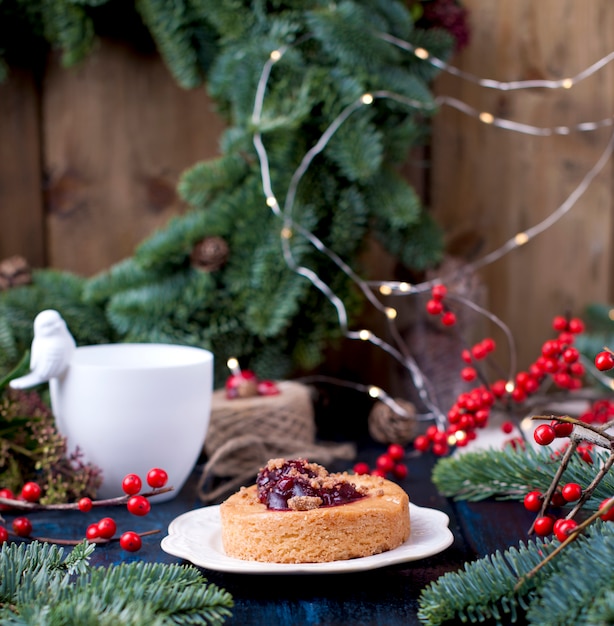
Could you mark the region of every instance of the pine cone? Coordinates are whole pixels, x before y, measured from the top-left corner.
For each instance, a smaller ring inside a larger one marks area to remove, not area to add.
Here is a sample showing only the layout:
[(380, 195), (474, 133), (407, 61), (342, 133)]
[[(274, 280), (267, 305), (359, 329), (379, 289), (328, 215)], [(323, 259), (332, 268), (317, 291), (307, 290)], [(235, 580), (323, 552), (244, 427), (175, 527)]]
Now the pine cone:
[(193, 249), (190, 256), (192, 267), (207, 272), (213, 272), (223, 267), (228, 258), (229, 252), (229, 246), (223, 238), (215, 236), (211, 236), (203, 239), (196, 244)]
[(0, 262), (0, 291), (9, 289), (13, 287), (30, 284), (32, 281), (32, 276), (30, 268), (25, 258), (15, 255)]
[(407, 412), (408, 416), (397, 413), (389, 406), (383, 402), (379, 401), (375, 403), (369, 415), (368, 420), (369, 434), (378, 442), (387, 444), (394, 443), (398, 443), (404, 445), (412, 441), (416, 435), (417, 426), (415, 406), (411, 402), (401, 399), (394, 400)]

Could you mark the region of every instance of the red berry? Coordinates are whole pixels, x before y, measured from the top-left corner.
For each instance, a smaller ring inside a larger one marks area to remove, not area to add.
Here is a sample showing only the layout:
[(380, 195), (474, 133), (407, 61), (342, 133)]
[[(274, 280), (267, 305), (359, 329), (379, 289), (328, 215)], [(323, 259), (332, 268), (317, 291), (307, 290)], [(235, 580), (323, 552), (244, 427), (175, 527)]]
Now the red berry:
[(481, 343), (487, 353), (493, 352), (496, 348), (496, 344), (495, 340), (490, 337), (487, 337), (483, 339)]
[(7, 530), (4, 526), (0, 526), (0, 545), (1, 545), (7, 542), (9, 537), (9, 534)]
[(371, 471), (371, 475), (379, 477), (384, 478), (386, 477), (386, 473), (382, 470), (378, 468), (376, 468)]
[(506, 382), (503, 380), (498, 380), (493, 382), (491, 386), (491, 391), (493, 395), (497, 398), (502, 398), (506, 391)]
[(393, 471), (393, 473), (396, 478), (401, 480), (406, 478), (408, 474), (408, 469), (406, 465), (402, 463), (398, 463), (394, 466)]
[(572, 333), (577, 334), (584, 332), (585, 327), (584, 323), (581, 319), (577, 318), (572, 318), (569, 322), (568, 330)]
[(376, 460), (376, 467), (382, 471), (386, 473), (392, 471), (394, 465), (394, 461), (391, 457), (386, 454), (381, 454)]
[[(605, 521), (614, 521), (614, 506), (606, 512), (599, 517)], [(599, 510), (603, 509), (605, 506), (611, 502), (612, 498), (606, 498), (601, 502), (599, 506)]]
[(534, 512), (539, 512), (541, 509), (543, 501), (543, 495), (538, 491), (531, 491), (525, 495), (523, 503), (525, 508), (529, 511)]
[(432, 287), (431, 294), (432, 298), (436, 300), (440, 300), (444, 298), (447, 294), (447, 287), (442, 284), (437, 284)]
[(606, 371), (614, 368), (614, 356), (611, 352), (607, 351), (602, 351), (597, 354), (595, 358), (595, 365), (598, 370), (602, 371)]
[(449, 445), (445, 442), (437, 442), (433, 444), (432, 452), (437, 456), (445, 456), (449, 451)]
[(280, 394), (280, 389), (274, 381), (268, 380), (263, 380), (258, 382), (257, 387), (257, 391), (258, 395), (263, 396), (271, 396)]
[(552, 532), (554, 523), (552, 518), (547, 516), (536, 518), (534, 525), (534, 530), (537, 535), (542, 536), (547, 536)]
[[(15, 495), (14, 494), (10, 489), (6, 488), (2, 488), (1, 490), (0, 488), (0, 497), (13, 500), (15, 499)], [(4, 504), (0, 505), (0, 511), (8, 511), (12, 509), (13, 508), (9, 505)]]
[(86, 530), (86, 537), (88, 540), (92, 540), (97, 538), (101, 535), (99, 535), (98, 524), (94, 523), (89, 525), (88, 526)]
[(127, 508), (130, 513), (134, 515), (141, 516), (147, 515), (151, 509), (151, 505), (149, 501), (145, 496), (139, 495), (135, 495), (130, 497), (127, 503)]
[(13, 521), (12, 526), (15, 534), (20, 537), (27, 537), (31, 535), (32, 529), (32, 525), (30, 521), (27, 517), (21, 516), (23, 517), (16, 517)]
[(558, 438), (567, 437), (572, 433), (574, 427), (572, 423), (566, 422), (562, 422), (557, 420), (553, 420), (549, 423), (553, 428), (555, 432), (555, 436)]
[(554, 523), (553, 527), (554, 533), (558, 540), (562, 542), (566, 540), (569, 535), (573, 532), (578, 525), (576, 521), (572, 519), (559, 519)]
[(504, 421), (501, 427), (502, 431), (506, 434), (510, 434), (514, 429), (514, 424), (510, 421)]
[(566, 502), (574, 502), (580, 499), (582, 495), (582, 487), (577, 483), (568, 483), (563, 486), (561, 491), (562, 495)]
[(25, 483), (22, 488), (21, 493), (22, 498), (27, 501), (32, 503), (37, 502), (40, 498), (42, 494), (42, 490), (40, 486), (35, 482), (30, 481)]
[(160, 468), (152, 468), (148, 473), (146, 479), (149, 486), (155, 489), (164, 487), (168, 480), (168, 475), (166, 471)]
[(142, 546), (142, 539), (136, 532), (132, 531), (126, 531), (121, 535), (120, 540), (120, 547), (124, 550), (130, 552), (135, 552), (139, 550)]
[(88, 512), (93, 508), (93, 504), (92, 500), (88, 497), (84, 497), (78, 500), (78, 507), (80, 511), (84, 512)]
[(564, 350), (562, 357), (565, 362), (569, 364), (574, 363), (578, 360), (579, 356), (579, 352), (576, 348), (570, 347)]
[(555, 430), (551, 425), (547, 424), (542, 424), (535, 429), (534, 434), (534, 438), (536, 442), (540, 445), (548, 445), (554, 441), (555, 437)]
[(463, 380), (468, 382), (473, 381), (477, 377), (477, 373), (474, 367), (466, 367), (461, 370), (461, 371), (460, 375)]
[(115, 533), (117, 529), (116, 523), (113, 519), (109, 517), (105, 517), (100, 520), (97, 525), (98, 532), (98, 536), (106, 539), (110, 539)]
[(461, 353), (461, 356), (462, 360), (469, 364), (470, 363), (472, 362), (472, 355), (469, 349), (463, 349)]
[(142, 481), (140, 477), (136, 474), (131, 473), (125, 476), (122, 482), (122, 488), (124, 492), (128, 495), (132, 495), (136, 494), (141, 490), (142, 486)]
[(568, 326), (568, 321), (566, 317), (562, 316), (554, 316), (552, 324), (553, 329), (559, 332), (567, 330)]
[(476, 360), (480, 360), (486, 357), (487, 351), (483, 343), (478, 343), (473, 346), (471, 350), (472, 355)]
[(444, 326), (454, 326), (456, 323), (457, 319), (455, 314), (451, 311), (447, 311), (441, 316), (441, 321)]
[(439, 315), (443, 310), (443, 305), (440, 300), (431, 299), (427, 302), (426, 306), (426, 310), (429, 314), (434, 315)]
[(370, 469), (368, 464), (365, 462), (357, 462), (354, 466), (353, 470), (356, 474), (360, 475), (364, 475), (369, 474)]
[(427, 451), (430, 446), (430, 441), (428, 437), (424, 435), (420, 435), (415, 438), (413, 443), (415, 450), (422, 452)]
[(405, 455), (405, 451), (404, 447), (399, 444), (392, 443), (394, 444), (390, 444), (387, 450), (387, 453), (393, 460), (398, 461), (402, 459)]

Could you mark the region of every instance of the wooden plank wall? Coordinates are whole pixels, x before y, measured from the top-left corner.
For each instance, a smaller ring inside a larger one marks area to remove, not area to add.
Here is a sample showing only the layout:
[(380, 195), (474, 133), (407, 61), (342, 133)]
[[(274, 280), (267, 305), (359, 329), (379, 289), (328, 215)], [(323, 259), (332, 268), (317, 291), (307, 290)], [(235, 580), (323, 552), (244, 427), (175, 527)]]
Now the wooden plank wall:
[[(436, 219), (444, 226), (449, 240), (470, 242), (482, 255), (496, 249), (516, 234), (544, 221), (566, 200), (599, 159), (612, 137), (613, 127), (565, 136), (535, 137), (488, 126), (446, 105), (434, 121), (431, 173), (431, 203)], [(604, 169), (568, 213), (547, 231), (480, 272), (487, 288), (487, 306), (510, 327), (517, 341), (520, 366), (525, 367), (537, 357), (542, 342), (550, 336), (551, 317), (568, 311), (578, 316), (590, 302), (614, 303), (613, 243), (614, 231), (613, 161), (609, 159)], [(576, 75), (614, 50), (614, 4), (609, 0), (496, 0), (463, 0), (469, 10), (472, 32), (471, 45), (452, 61), (460, 69), (483, 78), (505, 81), (536, 79), (561, 79)], [(584, 122), (612, 118), (614, 111), (614, 62), (567, 90), (532, 89), (506, 92), (489, 89), (448, 74), (440, 76), (435, 87), (438, 95), (456, 97), (478, 110), (518, 122), (542, 127), (571, 126)]]
[(198, 161), (218, 155), (218, 141), (224, 126), (204, 88), (188, 91), (180, 89), (157, 55), (145, 53), (113, 40), (102, 40), (95, 52), (78, 66), (67, 70), (61, 67), (57, 57), (52, 56), (44, 73), (39, 98), (31, 76), (18, 74), (0, 88), (0, 210), (4, 224), (0, 230), (0, 259), (16, 253), (24, 254), (33, 266), (49, 266), (86, 275), (91, 275), (132, 254), (136, 245), (171, 217), (185, 209), (176, 194), (175, 187), (181, 172)]
[[(16, 253), (25, 255), (34, 267), (49, 266), (90, 275), (133, 253), (135, 245), (183, 208), (173, 188), (181, 172), (199, 160), (216, 156), (223, 126), (204, 90), (181, 91), (158, 57), (115, 41), (103, 40), (91, 57), (74, 69), (62, 70), (56, 57), (50, 58), (40, 83), (26, 70), (16, 70), (8, 83), (0, 86), (0, 260)], [(613, 129), (554, 137), (533, 137), (494, 128), (445, 106), (434, 121), (428, 200), (450, 243), (473, 242), (462, 249), (489, 253), (514, 235), (544, 220), (568, 197), (605, 148)], [(551, 316), (568, 310), (578, 315), (590, 301), (614, 301), (612, 242), (614, 234), (612, 163), (608, 164), (575, 206), (562, 220), (529, 244), (481, 271), (487, 294), (486, 305), (510, 327), (518, 340), (520, 363), (527, 366), (548, 334)], [(609, 0), (463, 0), (470, 12), (472, 42), (452, 63), (478, 76), (502, 81), (535, 78), (560, 78), (576, 74), (614, 50), (614, 4)], [(436, 83), (436, 93), (459, 98), (475, 108), (523, 123), (548, 127), (608, 118), (614, 110), (614, 66), (612, 62), (597, 74), (569, 90), (494, 91), (445, 73)]]

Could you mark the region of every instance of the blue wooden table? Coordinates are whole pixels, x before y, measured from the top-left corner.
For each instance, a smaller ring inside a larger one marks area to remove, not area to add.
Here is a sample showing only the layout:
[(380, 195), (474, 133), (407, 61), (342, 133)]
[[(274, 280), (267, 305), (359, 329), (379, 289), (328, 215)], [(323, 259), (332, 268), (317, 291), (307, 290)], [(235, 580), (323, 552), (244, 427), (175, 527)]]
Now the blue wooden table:
[[(409, 476), (400, 483), (410, 495), (412, 502), (419, 506), (438, 509), (450, 516), (450, 528), (454, 536), (454, 543), (442, 553), (423, 560), (358, 573), (280, 576), (272, 575), (231, 574), (201, 569), (207, 579), (230, 592), (234, 599), (233, 617), (225, 623), (240, 626), (257, 625), (338, 626), (342, 625), (387, 626), (420, 624), (415, 613), (421, 589), (444, 573), (461, 568), (464, 562), (489, 553), (499, 548), (503, 549), (525, 538), (532, 518), (517, 502), (455, 503), (439, 495), (430, 480), (434, 459), (429, 455), (408, 459)], [(76, 512), (39, 512), (31, 516), (34, 526), (34, 535), (55, 537), (82, 537), (87, 524), (109, 514), (117, 521), (119, 533), (125, 530), (160, 530), (158, 534), (143, 538), (143, 548), (135, 554), (121, 551), (117, 542), (97, 547), (92, 559), (92, 565), (103, 565), (136, 560), (181, 563), (180, 559), (165, 553), (160, 546), (169, 524), (175, 517), (202, 505), (196, 495), (196, 475), (173, 500), (153, 505), (151, 512), (145, 517), (131, 516), (123, 507), (99, 508), (87, 514)], [(360, 458), (372, 463), (383, 449), (374, 446), (360, 450)]]

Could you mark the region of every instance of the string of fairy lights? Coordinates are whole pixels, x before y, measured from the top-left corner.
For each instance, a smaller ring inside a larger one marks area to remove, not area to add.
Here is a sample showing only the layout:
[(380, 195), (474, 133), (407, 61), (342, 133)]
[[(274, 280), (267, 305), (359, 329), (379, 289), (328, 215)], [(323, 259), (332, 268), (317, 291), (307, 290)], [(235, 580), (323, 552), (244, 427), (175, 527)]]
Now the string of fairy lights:
[[(528, 243), (552, 226), (574, 207), (610, 159), (614, 151), (614, 131), (599, 158), (565, 200), (542, 221), (508, 239), (503, 245), (466, 265), (454, 275), (446, 276), (416, 284), (398, 281), (366, 281), (317, 237), (293, 218), (293, 208), (299, 184), (315, 158), (324, 150), (335, 133), (357, 111), (363, 107), (375, 105), (381, 99), (393, 100), (409, 108), (432, 112), (442, 106), (449, 106), (485, 124), (518, 133), (541, 137), (594, 131), (614, 125), (614, 116), (601, 120), (584, 122), (568, 126), (538, 127), (495, 116), (488, 111), (481, 111), (453, 97), (439, 96), (426, 103), (383, 89), (363, 95), (345, 107), (323, 132), (319, 139), (306, 153), (294, 173), (282, 200), (273, 188), (267, 152), (260, 130), (254, 130), (253, 141), (259, 160), (262, 185), (266, 204), (282, 221), (280, 237), (284, 260), (288, 267), (305, 278), (326, 297), (335, 309), (342, 334), (348, 339), (368, 342), (389, 354), (408, 372), (425, 410), (417, 419), (434, 420), (440, 428), (445, 427), (446, 417), (429, 392), (429, 384), (396, 327), (397, 309), (382, 303), (376, 292), (381, 296), (405, 296), (429, 291), (434, 284), (456, 279), (459, 273), (472, 273), (498, 260), (512, 251)], [(291, 240), (298, 235), (305, 238), (313, 247), (326, 256), (349, 277), (375, 309), (385, 317), (388, 329), (396, 345), (392, 345), (367, 328), (350, 330), (345, 304), (325, 281), (313, 270), (297, 263), (292, 253)], [(443, 71), (486, 88), (504, 91), (539, 88), (568, 90), (614, 61), (613, 51), (574, 76), (557, 80), (530, 80), (505, 82), (482, 78), (459, 69), (432, 55), (429, 51), (386, 33), (378, 33), (378, 37)], [(289, 46), (284, 46), (272, 51), (264, 64), (257, 86), (252, 115), (253, 127), (259, 129), (269, 80), (273, 66), (282, 60)], [(508, 342), (509, 362), (508, 385), (512, 390), (516, 364), (516, 358), (513, 338), (507, 326), (491, 312), (462, 296), (452, 295), (457, 299), (501, 328)], [(356, 390), (365, 391), (372, 397), (384, 402), (397, 414), (408, 416), (407, 411), (384, 390), (374, 385), (351, 384)]]

